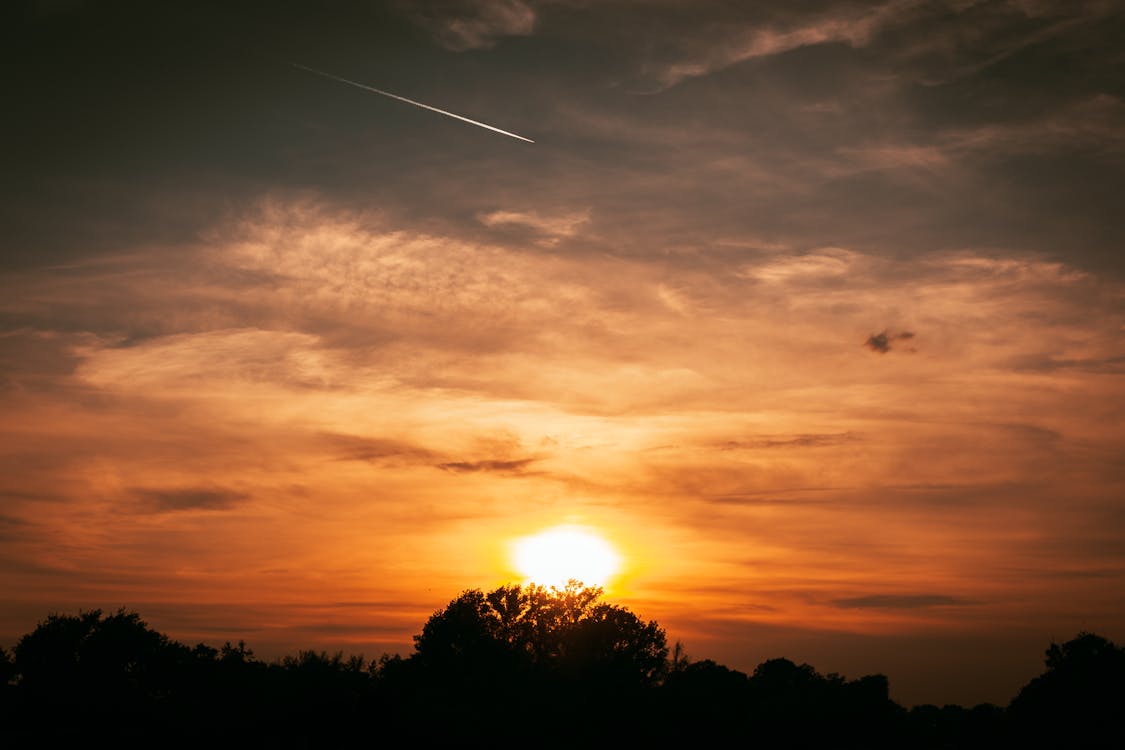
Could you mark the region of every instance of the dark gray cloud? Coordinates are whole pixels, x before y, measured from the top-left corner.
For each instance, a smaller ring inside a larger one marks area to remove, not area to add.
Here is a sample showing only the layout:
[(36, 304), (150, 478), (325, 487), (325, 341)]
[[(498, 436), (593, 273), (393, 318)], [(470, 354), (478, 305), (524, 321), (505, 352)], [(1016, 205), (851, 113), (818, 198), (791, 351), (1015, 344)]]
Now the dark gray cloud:
[(169, 512), (199, 510), (227, 510), (239, 506), (251, 497), (246, 493), (227, 489), (206, 487), (184, 487), (169, 489), (137, 488), (130, 492), (151, 512)]
[(914, 333), (907, 331), (896, 333), (892, 333), (885, 329), (880, 333), (869, 336), (864, 345), (876, 352), (883, 354), (889, 352), (892, 348), (892, 342), (914, 339)]

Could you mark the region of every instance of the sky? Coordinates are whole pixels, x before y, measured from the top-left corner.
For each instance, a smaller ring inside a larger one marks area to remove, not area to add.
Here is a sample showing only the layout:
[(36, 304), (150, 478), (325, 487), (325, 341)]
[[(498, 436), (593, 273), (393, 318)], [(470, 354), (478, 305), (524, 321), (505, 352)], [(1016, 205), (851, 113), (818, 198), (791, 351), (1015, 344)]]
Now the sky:
[[(0, 227), (0, 645), (10, 647), (49, 613), (127, 607), (170, 636), (189, 643), (244, 639), (263, 658), (308, 649), (407, 653), (426, 618), (462, 591), (518, 581), (507, 551), (515, 538), (563, 523), (606, 537), (625, 561), (606, 598), (660, 623), (690, 656), (745, 670), (779, 655), (851, 677), (884, 672), (900, 703), (1007, 703), (1042, 667), (1043, 650), (1084, 630), (1125, 641), (1125, 47), (1125, 10), (1119, 2), (1024, 0), (726, 2), (654, 0), (448, 0), (437, 2), (53, 1), (5, 3), (0, 22)], [(312, 73), (300, 65), (434, 106), (535, 141), (525, 142)]]

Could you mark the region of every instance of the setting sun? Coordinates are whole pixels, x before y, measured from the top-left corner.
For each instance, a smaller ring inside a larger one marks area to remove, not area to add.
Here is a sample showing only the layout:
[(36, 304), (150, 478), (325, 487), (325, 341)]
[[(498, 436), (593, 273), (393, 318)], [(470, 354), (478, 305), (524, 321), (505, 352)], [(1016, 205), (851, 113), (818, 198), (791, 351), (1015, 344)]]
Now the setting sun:
[(542, 585), (562, 587), (572, 578), (591, 586), (604, 586), (610, 578), (618, 572), (622, 561), (620, 555), (606, 540), (584, 528), (575, 526), (561, 526), (545, 530), (537, 534), (521, 538), (514, 543), (512, 551), (512, 561), (517, 570), (530, 581)]

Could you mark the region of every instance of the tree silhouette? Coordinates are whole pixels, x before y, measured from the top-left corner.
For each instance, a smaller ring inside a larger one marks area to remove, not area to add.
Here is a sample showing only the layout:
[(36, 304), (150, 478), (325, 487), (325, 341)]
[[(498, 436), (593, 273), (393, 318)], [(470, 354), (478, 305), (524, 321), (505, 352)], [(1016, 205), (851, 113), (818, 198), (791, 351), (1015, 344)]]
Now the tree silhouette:
[(51, 702), (76, 703), (101, 710), (154, 697), (167, 687), (172, 665), (181, 647), (174, 645), (163, 635), (148, 628), (137, 614), (122, 609), (104, 618), (100, 609), (81, 613), (76, 616), (52, 614), (31, 633), (22, 637), (14, 649), (15, 668), (20, 675), (22, 688), (29, 693)]
[[(383, 691), (396, 697), (403, 715), (423, 717), (431, 737), (465, 736), (466, 726), (495, 727), (497, 721), (509, 731), (531, 731), (547, 710), (562, 714), (582, 715), (584, 727), (605, 727), (639, 703), (641, 693), (658, 685), (664, 674), (668, 651), (664, 631), (654, 622), (645, 622), (625, 608), (599, 602), (603, 590), (572, 581), (562, 588), (511, 585), (486, 593), (478, 589), (467, 590), (429, 618), (415, 639), (415, 652), (408, 660), (384, 662), (379, 669)], [(579, 728), (558, 726), (555, 736), (560, 739)]]
[(644, 622), (626, 608), (597, 602), (603, 591), (572, 580), (562, 589), (534, 585), (501, 587), (487, 594), (475, 589), (463, 592), (444, 609), (431, 616), (415, 640), (415, 659), (425, 667), (465, 674), (501, 673), (506, 680), (529, 676), (580, 678), (596, 675), (600, 679), (613, 681), (617, 687), (654, 685), (663, 677), (668, 651), (664, 631), (654, 622)]
[(1009, 711), (1024, 739), (1055, 744), (1060, 747), (1084, 748), (1121, 747), (1125, 740), (1125, 650), (1104, 638), (1090, 633), (1080, 633), (1077, 637), (1062, 644), (1051, 644), (1045, 654), (1046, 671), (1023, 688), (1009, 706)]

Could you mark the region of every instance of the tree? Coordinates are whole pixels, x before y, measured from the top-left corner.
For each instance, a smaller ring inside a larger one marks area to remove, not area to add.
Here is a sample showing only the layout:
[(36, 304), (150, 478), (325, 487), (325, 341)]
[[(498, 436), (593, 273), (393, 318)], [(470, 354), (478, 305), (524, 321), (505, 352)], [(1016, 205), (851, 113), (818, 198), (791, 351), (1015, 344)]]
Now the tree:
[(588, 676), (596, 680), (598, 685), (615, 690), (647, 687), (659, 683), (665, 673), (668, 653), (664, 632), (653, 620), (645, 623), (625, 608), (606, 604), (597, 604), (586, 615), (564, 630), (562, 650), (558, 657), (559, 668), (571, 675)]
[(137, 613), (122, 609), (104, 617), (101, 610), (81, 612), (77, 616), (52, 614), (19, 640), (14, 649), (18, 694), (22, 706), (21, 721), (36, 733), (72, 731), (78, 727), (122, 727), (133, 732), (143, 732), (155, 722), (162, 721), (181, 683), (185, 662), (191, 658), (191, 651), (149, 627)]
[[(603, 591), (572, 581), (562, 588), (511, 585), (486, 593), (478, 589), (467, 590), (431, 616), (415, 639), (415, 652), (406, 660), (381, 662), (377, 672), (380, 693), (396, 703), (396, 713), (405, 723), (426, 733), (425, 740), (498, 741), (497, 737), (546, 736), (559, 743), (587, 732), (623, 727), (622, 717), (635, 717), (643, 697), (663, 679), (668, 652), (664, 631), (654, 622), (645, 622), (625, 608), (600, 602)], [(552, 717), (571, 717), (556, 725)]]
[(1051, 643), (1045, 654), (1046, 671), (1023, 688), (1009, 706), (1009, 713), (1019, 732), (1029, 739), (1054, 742), (1061, 747), (1108, 747), (1103, 738), (1125, 738), (1125, 650), (1106, 639), (1091, 633), (1080, 633), (1077, 637), (1062, 644)]
[(431, 616), (415, 640), (415, 660), (430, 668), (449, 669), (462, 674), (477, 672), (489, 674), (501, 671), (506, 679), (529, 676), (574, 679), (597, 675), (599, 680), (612, 679), (619, 685), (646, 686), (656, 684), (663, 675), (668, 652), (664, 631), (654, 621), (644, 622), (626, 608), (598, 602), (603, 590), (571, 580), (563, 589), (536, 586), (504, 586), (486, 594), (476, 589), (463, 592), (444, 609)]
[(181, 647), (174, 645), (162, 634), (150, 629), (137, 613), (121, 610), (103, 618), (101, 610), (81, 612), (76, 616), (52, 614), (31, 633), (22, 637), (14, 649), (16, 671), (20, 676), (21, 686), (32, 694), (45, 693), (65, 702), (77, 700), (100, 703), (136, 700), (162, 687), (165, 668)]

